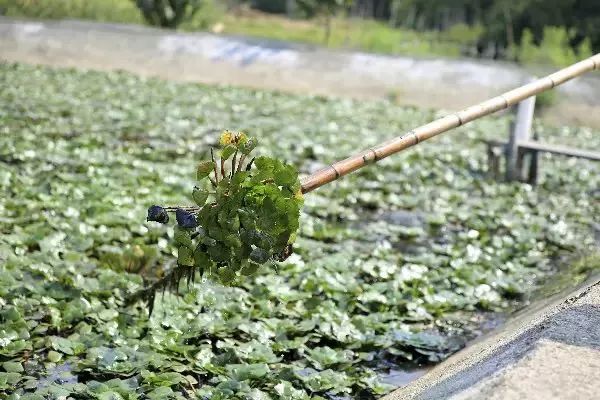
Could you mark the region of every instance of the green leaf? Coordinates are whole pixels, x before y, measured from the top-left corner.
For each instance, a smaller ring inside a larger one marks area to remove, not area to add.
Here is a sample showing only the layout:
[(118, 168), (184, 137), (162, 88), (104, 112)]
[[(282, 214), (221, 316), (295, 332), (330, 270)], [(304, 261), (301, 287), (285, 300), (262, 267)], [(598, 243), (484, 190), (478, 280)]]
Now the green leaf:
[(199, 181), (209, 176), (211, 172), (213, 172), (215, 167), (215, 163), (211, 161), (203, 161), (198, 164), (197, 171), (197, 178)]
[(240, 144), (240, 145), (239, 149), (241, 153), (245, 155), (249, 155), (254, 149), (258, 144), (258, 142), (255, 138), (249, 137), (247, 140)]
[(244, 365), (240, 364), (234, 365), (230, 365), (227, 367), (232, 378), (238, 380), (238, 381), (253, 380), (259, 379), (269, 374), (270, 370), (267, 364), (254, 364)]
[(211, 261), (208, 255), (205, 251), (198, 247), (194, 250), (193, 258), (194, 256), (194, 265), (199, 268), (206, 269), (211, 265)]
[(206, 202), (209, 196), (209, 191), (200, 189), (196, 187), (195, 187), (192, 193), (192, 197), (194, 201), (198, 206), (203, 207)]
[(290, 187), (294, 185), (298, 178), (298, 173), (294, 167), (290, 165), (283, 165), (276, 169), (274, 175), (275, 182), (277, 185)]
[(2, 363), (2, 366), (5, 371), (10, 373), (11, 372), (20, 373), (24, 371), (23, 367), (20, 362), (6, 362)]
[(178, 257), (177, 262), (179, 265), (188, 266), (194, 266), (194, 254), (192, 250), (188, 247), (186, 246), (180, 246), (178, 249)]
[(234, 270), (232, 268), (228, 267), (223, 267), (218, 269), (218, 273), (220, 280), (223, 284), (228, 284), (232, 283), (235, 279), (236, 275)]
[(226, 224), (226, 228), (227, 227), (229, 231), (237, 232), (239, 230), (241, 223), (240, 225), (240, 220), (239, 215), (235, 214), (229, 218)]
[(191, 249), (193, 248), (193, 243), (191, 237), (191, 233), (188, 229), (180, 228), (179, 226), (175, 226), (174, 231), (174, 240), (176, 244), (187, 247)]
[(269, 260), (270, 259), (270, 255), (267, 251), (257, 247), (253, 249), (249, 256), (250, 260), (254, 262), (259, 264), (263, 264)]
[(239, 235), (231, 234), (227, 235), (224, 239), (224, 243), (233, 248), (240, 248), (242, 245), (241, 238), (240, 240)]
[(257, 272), (261, 265), (261, 264), (256, 263), (251, 261), (246, 261), (245, 265), (241, 268), (240, 272), (242, 275), (249, 276), (253, 275)]
[(221, 151), (221, 157), (223, 160), (227, 160), (235, 153), (236, 149), (237, 148), (233, 145), (226, 145)]
[(209, 247), (215, 246), (217, 243), (217, 241), (210, 237), (206, 236), (202, 238), (201, 243)]
[(82, 344), (69, 339), (57, 336), (52, 336), (48, 338), (48, 340), (52, 348), (65, 354), (69, 355), (73, 355), (81, 353), (85, 349)]
[(277, 160), (269, 158), (269, 157), (262, 156), (256, 158), (254, 163), (257, 169), (264, 172), (267, 171), (272, 171), (274, 168), (277, 161)]
[(0, 390), (5, 389), (9, 389), (11, 385), (16, 385), (21, 379), (21, 375), (20, 373), (12, 372), (0, 372)]
[(55, 351), (52, 350), (48, 352), (47, 357), (49, 361), (56, 363), (60, 361), (63, 355)]
[(229, 261), (231, 257), (231, 252), (229, 248), (225, 245), (221, 243), (217, 242), (216, 246), (209, 247), (207, 251), (211, 259), (217, 263), (225, 263)]

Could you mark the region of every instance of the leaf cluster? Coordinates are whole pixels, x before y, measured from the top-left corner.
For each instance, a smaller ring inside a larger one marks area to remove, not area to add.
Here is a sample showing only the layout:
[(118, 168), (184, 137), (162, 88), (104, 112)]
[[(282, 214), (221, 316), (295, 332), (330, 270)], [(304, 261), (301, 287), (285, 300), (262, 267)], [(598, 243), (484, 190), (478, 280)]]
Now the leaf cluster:
[(219, 163), (211, 150), (211, 160), (201, 161), (197, 168), (198, 185), (193, 188), (192, 196), (197, 206), (185, 208), (150, 206), (147, 220), (163, 223), (169, 223), (168, 211), (175, 211), (177, 223), (174, 236), (178, 253), (177, 264), (185, 273), (169, 274), (170, 281), (161, 283), (159, 287), (163, 289), (177, 286), (179, 280), (192, 274), (215, 280), (227, 285), (232, 283), (240, 276), (254, 274), (262, 264), (288, 258), (299, 227), (299, 214), (303, 202), (297, 169), (276, 159), (262, 156), (245, 163), (256, 146), (257, 141), (243, 133), (224, 131), (220, 139)]

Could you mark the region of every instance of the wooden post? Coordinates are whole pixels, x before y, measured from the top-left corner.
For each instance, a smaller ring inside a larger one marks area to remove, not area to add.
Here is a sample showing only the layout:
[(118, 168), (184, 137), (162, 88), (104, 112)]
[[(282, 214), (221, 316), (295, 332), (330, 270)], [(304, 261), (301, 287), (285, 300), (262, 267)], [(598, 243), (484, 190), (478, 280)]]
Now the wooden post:
[(522, 156), (522, 152), (519, 152), (518, 143), (521, 141), (528, 141), (531, 135), (531, 128), (533, 120), (533, 116), (535, 107), (535, 95), (522, 101), (518, 105), (515, 120), (511, 127), (506, 156), (506, 179), (509, 181), (523, 179), (522, 168), (523, 163)]
[(488, 143), (487, 146), (488, 166), (488, 177), (496, 179), (495, 173), (496, 171), (496, 164), (495, 166), (496, 161), (494, 155), (493, 148), (492, 144)]
[(465, 109), (456, 113), (450, 114), (427, 124), (416, 128), (386, 142), (360, 152), (343, 160), (334, 163), (312, 174), (301, 179), (302, 193), (308, 193), (320, 187), (368, 165), (375, 163), (391, 155), (402, 151), (447, 131), (485, 116), (507, 108), (525, 99), (556, 87), (580, 75), (600, 68), (600, 53), (547, 76)]
[[(537, 183), (538, 168), (539, 158), (539, 151), (535, 150), (529, 150), (529, 169), (527, 178), (527, 182), (532, 185), (536, 185)], [(534, 132), (533, 136), (533, 140), (536, 141), (539, 139), (537, 132)]]
[(493, 142), (489, 141), (491, 142), (487, 142), (488, 169), (488, 177), (496, 180), (500, 179), (500, 171), (501, 159), (505, 152), (504, 149), (504, 145)]

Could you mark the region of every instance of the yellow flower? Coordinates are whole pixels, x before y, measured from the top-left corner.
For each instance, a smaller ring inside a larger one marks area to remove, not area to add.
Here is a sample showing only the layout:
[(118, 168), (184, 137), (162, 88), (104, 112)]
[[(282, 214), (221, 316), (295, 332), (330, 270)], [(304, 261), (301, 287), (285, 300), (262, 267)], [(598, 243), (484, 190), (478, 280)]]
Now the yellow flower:
[(223, 146), (223, 147), (234, 143), (235, 137), (234, 133), (228, 130), (226, 130), (221, 134), (220, 141), (220, 145)]
[(238, 132), (236, 139), (236, 143), (239, 144), (241, 144), (245, 143), (248, 139), (247, 135), (243, 132)]
[(220, 140), (220, 147), (224, 147), (228, 145), (235, 145), (236, 147), (240, 144), (245, 143), (248, 139), (247, 135), (244, 132), (234, 133), (226, 129), (221, 135)]

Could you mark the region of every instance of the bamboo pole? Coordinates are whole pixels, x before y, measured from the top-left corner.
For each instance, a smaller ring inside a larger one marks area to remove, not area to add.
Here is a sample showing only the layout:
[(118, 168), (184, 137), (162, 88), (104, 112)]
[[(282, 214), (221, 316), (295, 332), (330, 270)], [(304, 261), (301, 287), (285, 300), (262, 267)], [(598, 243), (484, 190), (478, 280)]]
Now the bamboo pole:
[(474, 120), (507, 108), (527, 98), (551, 89), (587, 72), (600, 68), (600, 53), (547, 76), (455, 113), (446, 116), (412, 130), (387, 142), (360, 152), (350, 157), (330, 165), (301, 180), (302, 192), (307, 193), (365, 166), (376, 162), (391, 155), (399, 152), (442, 133), (465, 124)]

